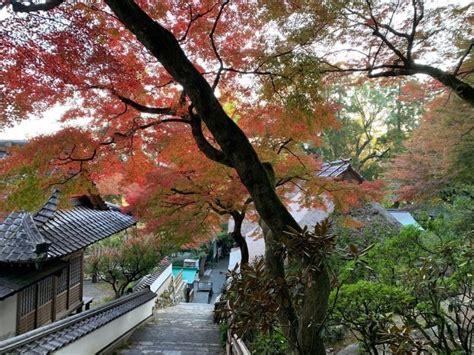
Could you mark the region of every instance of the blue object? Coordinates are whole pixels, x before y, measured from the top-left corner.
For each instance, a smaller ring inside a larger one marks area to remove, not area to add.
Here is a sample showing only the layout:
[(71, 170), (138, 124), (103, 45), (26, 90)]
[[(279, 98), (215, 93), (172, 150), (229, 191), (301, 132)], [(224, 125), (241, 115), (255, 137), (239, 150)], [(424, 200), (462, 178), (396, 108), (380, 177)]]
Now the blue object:
[(413, 217), (409, 212), (403, 211), (388, 210), (388, 211), (398, 222), (404, 226), (408, 226), (410, 225), (414, 226), (418, 229), (423, 230), (423, 229)]
[(173, 273), (173, 277), (176, 277), (182, 270), (183, 272), (183, 279), (186, 283), (191, 284), (193, 284), (199, 269), (193, 268), (173, 267), (172, 271)]

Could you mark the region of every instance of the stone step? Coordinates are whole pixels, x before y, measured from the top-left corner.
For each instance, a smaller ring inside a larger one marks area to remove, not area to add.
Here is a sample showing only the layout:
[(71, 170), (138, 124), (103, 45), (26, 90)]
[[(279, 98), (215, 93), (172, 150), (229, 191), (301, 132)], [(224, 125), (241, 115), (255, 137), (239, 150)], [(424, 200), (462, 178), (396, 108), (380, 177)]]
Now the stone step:
[(213, 312), (213, 307), (209, 309), (208, 308), (196, 307), (186, 307), (174, 306), (176, 307), (172, 307), (165, 309), (159, 310), (155, 313), (158, 314), (166, 313), (164, 314), (171, 313), (169, 314), (175, 313), (179, 313), (188, 314), (192, 313), (205, 314), (212, 314)]
[(168, 308), (157, 310), (152, 318), (133, 333), (123, 348), (117, 351), (118, 354), (161, 354), (171, 355), (212, 354), (219, 355), (224, 353), (224, 350), (220, 343), (218, 326), (213, 323), (213, 314), (214, 306), (205, 304), (182, 303)]
[(146, 341), (142, 342), (134, 342), (133, 348), (153, 347), (160, 351), (165, 350), (170, 350), (189, 351), (194, 349), (199, 350), (209, 351), (210, 350), (215, 351), (219, 351), (224, 350), (220, 344), (212, 344), (189, 342), (162, 342), (158, 344), (154, 342)]
[(156, 348), (145, 346), (139, 349), (129, 349), (121, 351), (120, 354), (129, 355), (141, 355), (145, 354), (162, 355), (224, 355), (225, 351), (221, 350), (203, 349), (195, 349), (191, 350), (187, 349), (179, 350), (157, 350)]
[(162, 313), (157, 315), (156, 314), (155, 319), (172, 320), (178, 319), (186, 322), (187, 321), (208, 322), (212, 323), (213, 315), (207, 315), (205, 316), (197, 314), (194, 315), (190, 314), (182, 314), (178, 313), (168, 314)]

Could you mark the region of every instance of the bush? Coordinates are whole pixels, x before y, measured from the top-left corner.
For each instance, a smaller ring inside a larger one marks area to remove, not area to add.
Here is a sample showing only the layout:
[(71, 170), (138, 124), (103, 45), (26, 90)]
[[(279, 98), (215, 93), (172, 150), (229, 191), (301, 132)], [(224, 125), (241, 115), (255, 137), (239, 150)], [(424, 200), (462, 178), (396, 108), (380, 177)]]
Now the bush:
[[(425, 232), (409, 226), (405, 228), (397, 235), (377, 244), (367, 253), (348, 262), (339, 270), (338, 277), (341, 282), (346, 283), (340, 290), (340, 298), (336, 305), (333, 321), (338, 320), (349, 327), (353, 333), (357, 334), (367, 351), (376, 353), (376, 344), (389, 345), (392, 352), (405, 352), (470, 353), (473, 340), (472, 285), (472, 264), (473, 256), (472, 203), (467, 203), (465, 196), (455, 200), (452, 205), (442, 206), (436, 218), (425, 218), (422, 222)], [(395, 318), (391, 314), (398, 314)]]
[(288, 343), (286, 339), (281, 332), (277, 331), (272, 331), (271, 333), (265, 334), (259, 332), (254, 338), (252, 342), (248, 344), (252, 354), (271, 355), (277, 355), (281, 354), (283, 355), (288, 353)]
[[(408, 292), (398, 287), (381, 283), (371, 282), (362, 280), (354, 284), (343, 285), (339, 290), (338, 297), (332, 318), (341, 324), (350, 328), (354, 335), (362, 344), (365, 351), (372, 353), (377, 354), (376, 346), (386, 343), (383, 335), (389, 328), (393, 321), (394, 314), (400, 314), (404, 308), (409, 307), (413, 301), (413, 299)], [(332, 300), (337, 296), (335, 292), (331, 296)]]

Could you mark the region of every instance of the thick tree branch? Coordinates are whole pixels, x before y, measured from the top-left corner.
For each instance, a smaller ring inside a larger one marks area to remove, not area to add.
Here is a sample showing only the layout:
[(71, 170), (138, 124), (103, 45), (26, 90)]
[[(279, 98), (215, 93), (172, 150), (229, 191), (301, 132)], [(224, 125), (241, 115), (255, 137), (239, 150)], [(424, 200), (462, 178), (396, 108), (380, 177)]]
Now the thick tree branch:
[(124, 103), (132, 107), (138, 111), (144, 113), (155, 114), (172, 115), (176, 115), (176, 110), (170, 107), (166, 107), (162, 108), (158, 107), (150, 107), (139, 103), (130, 99), (114, 93), (114, 95)]
[[(60, 5), (65, 0), (45, 0), (44, 2), (34, 1), (15, 0), (11, 0), (10, 2), (12, 6), (13, 12), (27, 12), (46, 11), (50, 10)], [(0, 8), (6, 5), (2, 4)]]
[(200, 151), (208, 158), (216, 162), (220, 163), (229, 167), (233, 167), (231, 162), (225, 155), (221, 150), (219, 150), (209, 143), (204, 134), (202, 130), (202, 124), (201, 120), (198, 115), (192, 114), (192, 107), (190, 107), (190, 113), (192, 116), (190, 123), (193, 137)]
[[(471, 43), (463, 55), (452, 73), (446, 72), (429, 65), (418, 64), (413, 59), (413, 49), (418, 28), (425, 15), (424, 10), (423, 1), (419, 0), (411, 0), (411, 5), (413, 9), (413, 16), (409, 33), (404, 33), (393, 28), (391, 24), (391, 19), (388, 24), (384, 24), (377, 20), (373, 7), (373, 2), (370, 0), (365, 0), (368, 16), (347, 7), (344, 10), (350, 15), (343, 15), (345, 18), (358, 26), (366, 27), (372, 30), (372, 34), (381, 40), (380, 44), (385, 46), (399, 58), (393, 63), (387, 63), (376, 65), (377, 57), (381, 49), (380, 45), (374, 55), (369, 52), (371, 65), (362, 67), (344, 68), (339, 67), (326, 62), (329, 68), (322, 71), (323, 73), (332, 72), (367, 72), (369, 78), (390, 77), (405, 76), (419, 74), (426, 74), (437, 80), (452, 90), (462, 99), (474, 106), (474, 90), (473, 86), (462, 80), (459, 72), (461, 65), (472, 49), (473, 43)], [(387, 36), (388, 32), (404, 40), (406, 47), (400, 48), (395, 41), (390, 40)], [(399, 6), (398, 1), (393, 12), (392, 19)], [(387, 30), (386, 34), (382, 33), (381, 29)], [(420, 44), (425, 39), (422, 39), (417, 43)], [(356, 17), (351, 18), (351, 15)]]
[(249, 263), (249, 251), (245, 236), (242, 235), (242, 227), (245, 216), (245, 211), (239, 212), (233, 209), (230, 213), (234, 221), (234, 227), (231, 235), (239, 247), (241, 251), (241, 265), (245, 265)]

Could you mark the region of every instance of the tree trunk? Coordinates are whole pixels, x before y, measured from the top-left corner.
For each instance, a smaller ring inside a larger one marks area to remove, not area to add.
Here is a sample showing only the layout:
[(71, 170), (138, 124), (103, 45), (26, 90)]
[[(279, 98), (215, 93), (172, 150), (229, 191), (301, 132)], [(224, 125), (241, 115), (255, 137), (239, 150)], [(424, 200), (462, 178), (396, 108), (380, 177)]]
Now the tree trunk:
[[(321, 335), (322, 326), (326, 318), (330, 288), (329, 275), (323, 263), (322, 262), (320, 268), (313, 271), (308, 266), (308, 274), (306, 278), (303, 300), (293, 318), (290, 313), (283, 311), (279, 314), (279, 321), (283, 328), (284, 333), (292, 348), (293, 352), (300, 354), (325, 354), (325, 347)], [(264, 221), (259, 221), (265, 238), (265, 263), (266, 267), (277, 280), (285, 284), (285, 263), (283, 250), (283, 246), (273, 236), (273, 234)], [(291, 307), (290, 294), (281, 292), (279, 303), (283, 310), (287, 307)], [(302, 268), (309, 265), (303, 265), (301, 260), (297, 259), (293, 259), (289, 254), (287, 262)], [(273, 184), (275, 183), (274, 174), (270, 164), (265, 164), (269, 176)]]
[(324, 343), (321, 336), (321, 332), (325, 321), (328, 307), (328, 301), (330, 290), (330, 281), (328, 273), (323, 263), (318, 270), (311, 272), (310, 280), (310, 285), (306, 286), (302, 305), (299, 311), (298, 341), (302, 350), (302, 354), (325, 354), (325, 350)]
[(242, 234), (242, 226), (245, 215), (235, 211), (231, 213), (234, 220), (234, 228), (231, 234), (234, 240), (240, 248), (241, 254), (241, 265), (245, 265), (249, 263), (249, 253), (248, 246), (246, 242), (246, 238)]
[[(290, 227), (296, 230), (302, 230), (282, 203), (276, 193), (264, 167), (246, 136), (236, 124), (224, 111), (214, 94), (213, 90), (209, 84), (188, 59), (173, 34), (154, 21), (137, 5), (131, 0), (106, 0), (106, 2), (120, 20), (165, 68), (174, 79), (181, 84), (194, 106), (198, 115), (202, 119), (229, 161), (236, 170), (242, 182), (248, 190), (259, 214), (270, 231), (269, 244), (266, 255), (270, 258), (266, 265), (274, 278), (284, 285), (277, 290), (280, 307), (279, 317), (283, 327), (289, 327), (289, 340), (292, 347), (298, 349), (298, 337), (296, 336), (299, 323), (295, 308), (292, 303), (289, 290), (285, 285), (285, 275), (282, 257), (278, 252), (278, 244), (284, 234)], [(318, 286), (325, 289), (327, 275), (314, 275), (323, 279), (314, 281)], [(324, 352), (324, 346), (320, 346), (315, 354)], [(325, 309), (323, 315), (315, 315), (315, 320), (325, 316)], [(320, 307), (311, 312), (321, 312), (323, 307)], [(320, 336), (312, 332), (311, 338)], [(321, 305), (325, 304), (328, 300), (321, 300)], [(302, 337), (309, 336), (306, 331)], [(328, 291), (320, 294), (328, 294)]]
[[(281, 308), (278, 314), (278, 319), (290, 347), (294, 353), (302, 354), (298, 341), (298, 336), (297, 332), (298, 326), (298, 320), (296, 312), (289, 312), (285, 309), (292, 309), (293, 307), (290, 300), (290, 293), (288, 288), (285, 289), (281, 286), (280, 287), (277, 301)], [(286, 285), (285, 276), (284, 263), (282, 249), (282, 245), (276, 241), (271, 230), (270, 229), (262, 219), (260, 225), (262, 229), (265, 241), (265, 266), (269, 272), (280, 285)]]

